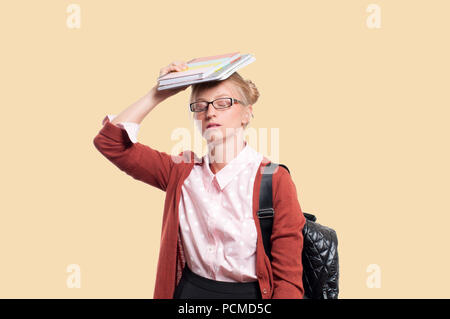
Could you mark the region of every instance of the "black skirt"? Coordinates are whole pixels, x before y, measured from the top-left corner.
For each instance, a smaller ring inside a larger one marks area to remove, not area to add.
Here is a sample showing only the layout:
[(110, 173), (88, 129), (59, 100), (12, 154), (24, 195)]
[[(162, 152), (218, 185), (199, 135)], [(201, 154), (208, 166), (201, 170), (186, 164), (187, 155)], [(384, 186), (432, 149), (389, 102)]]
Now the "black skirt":
[(231, 282), (217, 281), (200, 276), (191, 271), (186, 264), (183, 270), (182, 276), (175, 290), (173, 298), (176, 299), (262, 299), (258, 281), (250, 282)]

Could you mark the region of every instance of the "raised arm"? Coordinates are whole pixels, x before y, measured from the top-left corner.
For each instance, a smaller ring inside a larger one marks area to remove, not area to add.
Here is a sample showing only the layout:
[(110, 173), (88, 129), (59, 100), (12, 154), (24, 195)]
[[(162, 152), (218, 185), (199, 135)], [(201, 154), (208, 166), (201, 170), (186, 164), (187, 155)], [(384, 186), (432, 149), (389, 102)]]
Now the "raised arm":
[[(154, 108), (160, 103), (164, 100), (173, 95), (181, 91), (185, 90), (188, 86), (177, 88), (159, 91), (157, 89), (158, 84), (156, 84), (149, 92), (137, 101), (124, 110), (113, 119), (111, 123), (116, 124), (122, 122), (132, 122), (140, 124), (150, 111)], [(159, 75), (160, 76), (164, 75), (171, 72), (176, 72), (181, 71), (187, 67), (186, 63), (182, 61), (173, 62), (165, 67), (161, 68)]]
[[(147, 115), (152, 110), (160, 103), (167, 98), (187, 88), (187, 86), (170, 90), (158, 91), (156, 84), (149, 92), (116, 116), (111, 121), (106, 116), (103, 127), (95, 137), (93, 141), (97, 150), (121, 170), (136, 179), (156, 187), (164, 191), (166, 190), (170, 174), (175, 164), (171, 155), (164, 152), (160, 152), (150, 147), (137, 142), (133, 143), (130, 139), (126, 131), (121, 124), (126, 122), (140, 124)], [(175, 71), (181, 71), (186, 64), (183, 62), (176, 62), (168, 65), (160, 70), (160, 75)]]

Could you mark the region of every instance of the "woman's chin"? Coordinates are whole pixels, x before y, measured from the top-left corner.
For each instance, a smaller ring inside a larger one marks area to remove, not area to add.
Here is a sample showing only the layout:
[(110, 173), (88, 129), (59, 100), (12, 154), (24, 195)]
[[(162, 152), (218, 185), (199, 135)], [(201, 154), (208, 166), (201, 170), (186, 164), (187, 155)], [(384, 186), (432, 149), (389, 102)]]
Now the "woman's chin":
[(223, 134), (221, 130), (206, 130), (203, 135), (203, 136), (208, 143), (212, 143), (216, 142), (217, 143), (223, 140)]
[(204, 139), (206, 140), (208, 145), (214, 145), (222, 143), (223, 139), (223, 138), (220, 134), (219, 136), (213, 135), (209, 135)]

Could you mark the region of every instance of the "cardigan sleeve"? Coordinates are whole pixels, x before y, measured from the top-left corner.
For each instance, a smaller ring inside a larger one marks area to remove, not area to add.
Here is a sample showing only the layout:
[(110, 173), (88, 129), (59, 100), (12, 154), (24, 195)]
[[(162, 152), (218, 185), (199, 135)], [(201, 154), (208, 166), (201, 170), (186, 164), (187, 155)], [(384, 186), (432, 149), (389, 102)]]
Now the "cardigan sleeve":
[(273, 208), (275, 212), (271, 240), (272, 268), (274, 284), (272, 299), (303, 299), (304, 294), (304, 290), (302, 278), (303, 272), (302, 260), (303, 238), (303, 230), (306, 220), (303, 214), (297, 197), (297, 193), (295, 185), (288, 171), (280, 165), (274, 174)]
[[(140, 124), (139, 123), (131, 122), (119, 122), (121, 123), (117, 123), (117, 126), (126, 130), (127, 133), (129, 138), (133, 143), (137, 143), (137, 137), (140, 126)], [(104, 119), (102, 123), (104, 125), (106, 121), (112, 121), (116, 116), (117, 115), (108, 114)]]
[(177, 159), (174, 157), (164, 152), (160, 152), (138, 142), (134, 143), (131, 140), (126, 130), (113, 124), (109, 121), (109, 117), (106, 117), (103, 122), (103, 127), (95, 137), (93, 142), (98, 151), (116, 166), (123, 171), (137, 180), (141, 181), (165, 191), (166, 191), (170, 175)]

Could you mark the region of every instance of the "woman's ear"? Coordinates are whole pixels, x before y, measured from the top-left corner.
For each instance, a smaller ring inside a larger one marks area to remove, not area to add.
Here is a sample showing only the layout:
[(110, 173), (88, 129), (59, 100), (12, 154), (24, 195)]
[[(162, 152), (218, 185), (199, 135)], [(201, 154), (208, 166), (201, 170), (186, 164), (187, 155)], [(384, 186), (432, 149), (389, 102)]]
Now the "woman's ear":
[(250, 117), (253, 117), (252, 106), (253, 105), (248, 105), (246, 108), (245, 112), (244, 117), (246, 120), (245, 122), (242, 122), (242, 125), (245, 127), (250, 121)]
[(249, 122), (250, 120), (250, 115), (252, 118), (253, 116), (254, 118), (253, 113), (252, 105), (248, 105), (247, 108), (247, 115)]

